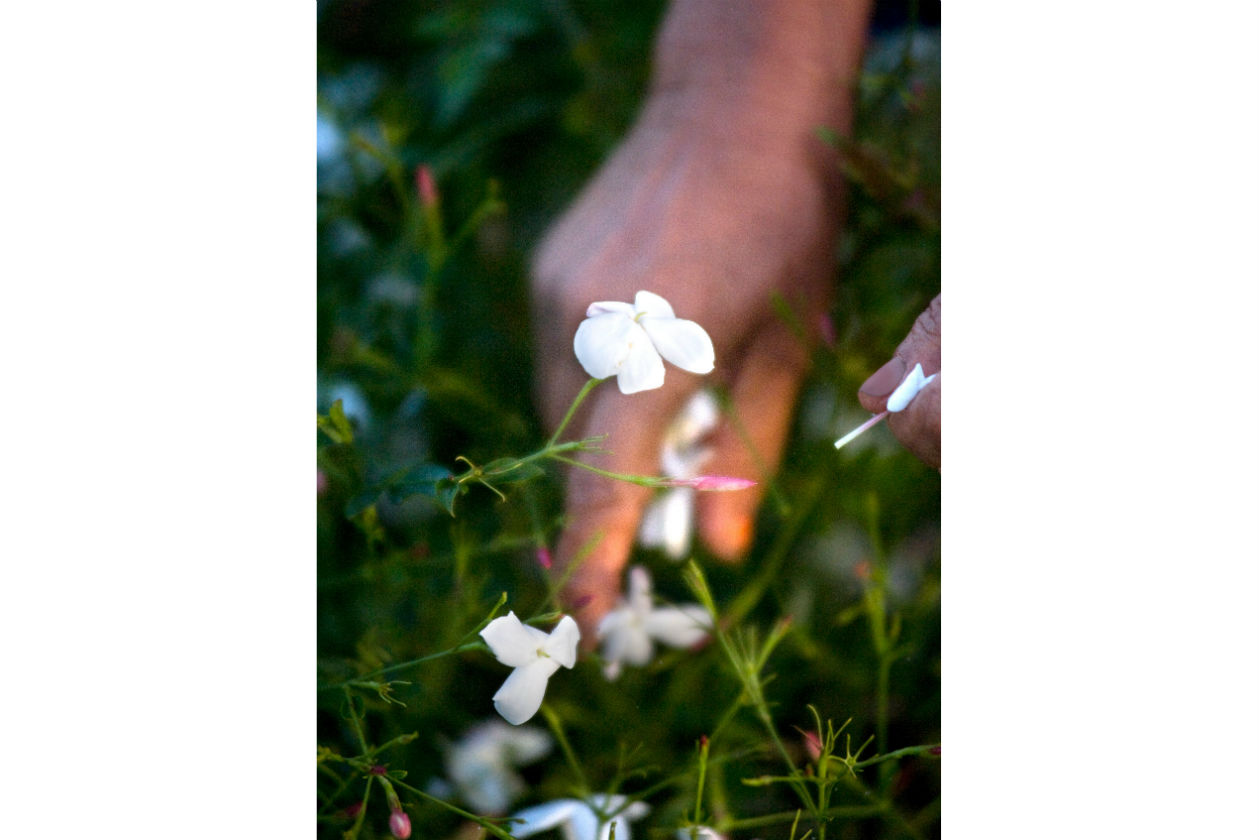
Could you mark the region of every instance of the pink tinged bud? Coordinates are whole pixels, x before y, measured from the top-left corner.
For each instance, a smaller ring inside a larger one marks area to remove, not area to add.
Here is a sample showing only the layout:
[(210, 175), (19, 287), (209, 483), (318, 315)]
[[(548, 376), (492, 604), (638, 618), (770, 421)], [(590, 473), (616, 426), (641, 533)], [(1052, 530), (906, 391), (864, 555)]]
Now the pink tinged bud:
[(328, 481), (326, 476), (322, 470), (317, 470), (317, 497), (322, 497), (327, 490), (328, 485)]
[(929, 754), (940, 756), (941, 754), (941, 748), (939, 745), (929, 749)]
[(392, 813), (389, 820), (389, 825), (392, 836), (400, 840), (407, 840), (411, 835), (411, 825), (409, 817), (405, 812), (399, 810)]
[(803, 732), (806, 750), (813, 760), (816, 761), (821, 757), (822, 745), (819, 736), (813, 732)]
[(703, 491), (731, 491), (747, 489), (756, 485), (757, 481), (735, 477), (707, 475), (689, 479), (672, 479), (665, 482), (665, 486), (676, 487), (688, 487)]
[(549, 571), (552, 567), (552, 556), (549, 550), (546, 546), (539, 546), (536, 552), (536, 557), (538, 564), (544, 569)]
[(416, 179), (417, 189), (422, 206), (427, 207), (436, 206), (439, 200), (439, 196), (431, 170), (427, 165), (421, 165), (416, 172)]
[(834, 348), (837, 340), (836, 331), (833, 319), (828, 313), (824, 313), (819, 316), (818, 326), (821, 339), (825, 346), (829, 348)]

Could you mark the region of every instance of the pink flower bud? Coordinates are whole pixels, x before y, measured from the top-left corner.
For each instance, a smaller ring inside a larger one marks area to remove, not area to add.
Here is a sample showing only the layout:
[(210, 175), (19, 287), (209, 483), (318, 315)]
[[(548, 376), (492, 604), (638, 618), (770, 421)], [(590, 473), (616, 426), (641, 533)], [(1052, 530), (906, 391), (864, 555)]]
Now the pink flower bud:
[(418, 193), (422, 206), (427, 207), (436, 206), (439, 200), (439, 196), (431, 170), (427, 165), (421, 165), (416, 172), (416, 181)]
[(817, 733), (809, 731), (801, 731), (804, 738), (806, 751), (814, 761), (818, 761), (821, 756), (822, 750), (822, 743)]
[(835, 325), (829, 313), (822, 313), (819, 317), (818, 324), (820, 337), (823, 343), (827, 348), (832, 349), (835, 347), (837, 338)]
[(689, 479), (671, 479), (664, 482), (665, 486), (674, 487), (689, 487), (701, 491), (730, 491), (746, 489), (756, 485), (757, 481), (735, 477), (707, 475)]
[(549, 571), (552, 567), (552, 556), (549, 550), (546, 546), (538, 546), (536, 553), (536, 557), (538, 564), (544, 569)]
[(392, 835), (399, 840), (407, 840), (411, 835), (411, 826), (409, 816), (404, 812), (400, 810), (392, 812), (389, 821), (389, 826)]

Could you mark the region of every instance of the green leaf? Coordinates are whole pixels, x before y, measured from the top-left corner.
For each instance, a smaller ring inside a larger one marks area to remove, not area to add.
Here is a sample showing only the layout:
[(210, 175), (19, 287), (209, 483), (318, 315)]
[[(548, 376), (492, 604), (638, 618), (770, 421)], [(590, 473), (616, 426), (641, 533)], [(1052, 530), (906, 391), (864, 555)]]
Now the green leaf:
[(454, 505), (456, 498), (461, 494), (467, 491), (466, 485), (460, 484), (451, 477), (447, 477), (437, 482), (436, 487), (436, 499), (448, 512), (453, 517), (455, 516)]
[(437, 498), (438, 492), (437, 486), (440, 481), (453, 477), (450, 470), (438, 464), (424, 463), (409, 470), (391, 482), (388, 489), (388, 494), (391, 501), (398, 502), (417, 494), (423, 494), (432, 498)]
[(353, 443), (354, 436), (352, 427), (344, 412), (341, 399), (337, 399), (332, 405), (328, 415), (318, 415), (317, 420), (317, 425), (334, 443), (343, 444)]

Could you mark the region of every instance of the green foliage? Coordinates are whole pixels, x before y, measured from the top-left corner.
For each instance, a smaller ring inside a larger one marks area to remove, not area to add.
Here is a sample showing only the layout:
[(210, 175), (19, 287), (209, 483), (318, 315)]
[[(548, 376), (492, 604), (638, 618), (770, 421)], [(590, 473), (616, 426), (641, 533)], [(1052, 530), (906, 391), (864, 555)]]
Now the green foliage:
[[(566, 442), (547, 438), (532, 408), (532, 353), (525, 265), (541, 231), (630, 123), (641, 94), (660, 4), (510, 0), (400, 4), (377, 1), (320, 3), (318, 251), (318, 528), (318, 787), (321, 836), (388, 837), (385, 790), (395, 791), (421, 837), (454, 837), (469, 820), (496, 837), (511, 834), (501, 815), (476, 815), (456, 793), (437, 790), (451, 745), (473, 726), (495, 715), (490, 699), (507, 674), (476, 634), (506, 607), (549, 628), (556, 618), (555, 587), (536, 557), (560, 530), (562, 509), (556, 468)], [(672, 837), (677, 829), (705, 823), (733, 837), (930, 837), (939, 831), (939, 765), (929, 749), (939, 742), (939, 479), (878, 427), (837, 455), (831, 441), (866, 418), (853, 396), (865, 377), (886, 360), (939, 286), (939, 94), (933, 43), (897, 37), (872, 47), (854, 139), (836, 142), (837, 162), (854, 186), (836, 274), (835, 343), (818, 349), (783, 465), (764, 504), (749, 561), (737, 568), (715, 563), (699, 549), (685, 572), (654, 551), (637, 552), (666, 602), (702, 599), (721, 631), (700, 651), (662, 651), (651, 665), (607, 682), (594, 655), (553, 677), (538, 725), (549, 724), (558, 752), (524, 771), (528, 791), (515, 806), (616, 789), (653, 806), (635, 836)], [(423, 164), (438, 187), (437, 201), (423, 200), (414, 178)], [(781, 316), (792, 321), (791, 301), (778, 301)]]

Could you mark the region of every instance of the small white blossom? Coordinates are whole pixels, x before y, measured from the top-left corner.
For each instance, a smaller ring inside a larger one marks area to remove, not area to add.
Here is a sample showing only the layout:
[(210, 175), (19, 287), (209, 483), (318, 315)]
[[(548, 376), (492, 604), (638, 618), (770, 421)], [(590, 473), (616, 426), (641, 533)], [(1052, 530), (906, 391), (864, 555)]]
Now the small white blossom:
[(937, 373), (928, 377), (924, 377), (922, 365), (917, 362), (914, 368), (888, 398), (886, 405), (887, 411), (895, 413), (905, 409), (917, 394), (937, 377)]
[(617, 607), (603, 618), (598, 629), (598, 635), (603, 644), (602, 656), (605, 661), (604, 674), (610, 681), (619, 677), (623, 663), (644, 667), (651, 661), (654, 640), (678, 648), (688, 648), (707, 638), (712, 622), (707, 611), (698, 604), (653, 607), (650, 576), (644, 568), (636, 566), (630, 570), (628, 591)]
[(514, 669), (493, 698), (496, 710), (511, 724), (518, 725), (528, 721), (540, 708), (549, 678), (562, 666), (570, 669), (575, 665), (580, 631), (573, 618), (565, 615), (550, 634), (524, 624), (510, 611), (508, 615), (491, 621), (480, 634), (498, 660)]
[[(716, 427), (720, 418), (717, 400), (709, 390), (700, 390), (692, 397), (666, 430), (662, 443), (661, 469), (668, 478), (688, 481), (697, 477), (713, 451), (701, 443)], [(645, 510), (639, 529), (639, 542), (646, 547), (663, 549), (668, 556), (676, 560), (682, 559), (690, 549), (694, 527), (695, 487), (679, 486), (662, 492)]]
[(616, 375), (621, 393), (629, 394), (661, 387), (664, 382), (665, 371), (662, 358), (689, 372), (707, 374), (713, 370), (715, 357), (713, 344), (707, 332), (693, 321), (677, 318), (671, 306), (664, 298), (647, 291), (638, 291), (633, 304), (615, 301), (602, 301), (591, 304), (574, 337), (574, 351), (580, 363), (590, 376), (601, 379)]
[(679, 829), (676, 835), (679, 840), (725, 840), (725, 836), (720, 834), (712, 828), (705, 826), (696, 826), (692, 828)]
[[(615, 840), (631, 840), (629, 821), (640, 819), (648, 813), (649, 807), (643, 802), (627, 803), (627, 798), (620, 795), (595, 794), (587, 800), (562, 799), (525, 809), (513, 815), (511, 819), (523, 821), (508, 828), (513, 837), (525, 838), (559, 826), (564, 840), (609, 840), (615, 823)], [(611, 816), (606, 823), (601, 821), (598, 811)]]
[(512, 726), (493, 718), (476, 726), (446, 752), (445, 762), (447, 773), (462, 799), (480, 814), (496, 815), (505, 813), (514, 801), (526, 791), (526, 785), (514, 768), (531, 763), (547, 755), (554, 744), (546, 731), (530, 726)]

